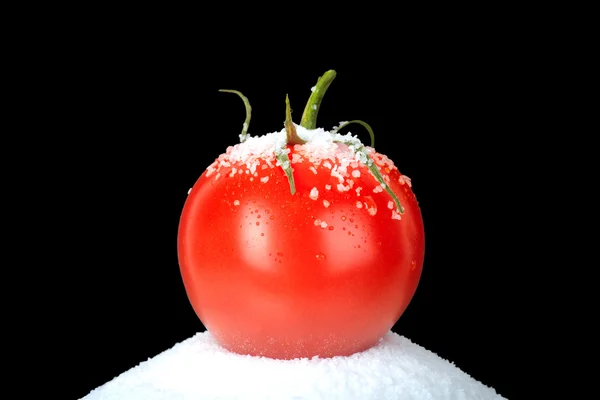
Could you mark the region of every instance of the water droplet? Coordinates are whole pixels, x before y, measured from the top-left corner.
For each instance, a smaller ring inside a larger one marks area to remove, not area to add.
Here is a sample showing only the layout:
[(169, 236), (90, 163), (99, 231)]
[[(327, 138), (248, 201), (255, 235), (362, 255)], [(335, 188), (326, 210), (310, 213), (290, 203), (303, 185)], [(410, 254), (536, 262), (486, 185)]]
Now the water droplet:
[(411, 263), (411, 271), (416, 269), (416, 260), (413, 260)]
[(362, 248), (361, 247), (360, 243), (359, 245), (357, 245), (358, 248)]
[(257, 221), (256, 224), (258, 227), (260, 224), (260, 222)]
[(250, 214), (254, 214), (254, 211), (251, 211)]
[(264, 233), (261, 233), (261, 236), (264, 236)]
[(257, 215), (257, 218), (261, 218), (261, 215)]
[(282, 255), (283, 257), (283, 253), (281, 252), (277, 252), (277, 255), (281, 257)]
[(352, 218), (349, 219), (350, 222), (354, 222), (354, 219)]
[(257, 214), (259, 210), (257, 209), (255, 209), (255, 211)]
[(348, 231), (348, 235), (352, 235), (352, 232), (350, 231)]
[(358, 226), (359, 225), (355, 224), (355, 228), (358, 228)]
[(274, 220), (275, 218), (274, 214), (273, 216), (272, 214), (270, 217), (271, 220)]
[(346, 229), (346, 227), (341, 228), (345, 231)]
[(316, 254), (316, 259), (322, 261), (322, 260), (326, 260), (326, 256), (322, 253), (318, 253), (320, 254)]
[(346, 220), (346, 216), (343, 215), (341, 218), (342, 221), (345, 221)]
[(329, 225), (328, 230), (334, 230), (334, 226), (330, 226)]

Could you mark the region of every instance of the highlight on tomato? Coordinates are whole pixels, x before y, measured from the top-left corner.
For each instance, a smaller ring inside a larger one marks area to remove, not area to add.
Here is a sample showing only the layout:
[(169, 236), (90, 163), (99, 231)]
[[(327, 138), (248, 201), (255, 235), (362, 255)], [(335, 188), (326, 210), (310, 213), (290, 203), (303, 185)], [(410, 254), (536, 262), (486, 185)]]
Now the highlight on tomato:
[[(397, 322), (413, 298), (421, 276), (424, 257), (424, 228), (421, 212), (411, 186), (411, 180), (400, 172), (392, 160), (374, 148), (373, 133), (369, 125), (361, 121), (344, 122), (330, 130), (317, 128), (316, 121), (323, 96), (337, 73), (331, 69), (317, 80), (298, 125), (292, 121), (289, 100), (286, 96), (286, 119), (280, 131), (258, 136), (248, 134), (251, 112), (249, 100), (239, 91), (223, 90), (240, 96), (247, 108), (239, 143), (226, 149), (201, 175), (190, 190), (182, 211), (178, 233), (178, 256), (183, 283), (193, 309), (206, 328), (223, 347), (235, 353), (281, 359), (342, 356), (365, 350), (376, 344)], [(352, 133), (340, 134), (339, 130), (352, 123), (360, 124), (370, 132), (371, 144), (366, 146)]]

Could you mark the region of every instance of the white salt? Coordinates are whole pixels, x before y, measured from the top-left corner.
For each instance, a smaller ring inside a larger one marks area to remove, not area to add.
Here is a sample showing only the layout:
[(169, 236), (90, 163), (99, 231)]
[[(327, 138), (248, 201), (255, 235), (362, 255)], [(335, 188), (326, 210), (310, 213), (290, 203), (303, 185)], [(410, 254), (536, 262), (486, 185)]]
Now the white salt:
[(234, 354), (220, 347), (208, 332), (199, 333), (152, 358), (125, 372), (89, 393), (81, 400), (231, 400), (238, 399), (251, 400), (266, 399), (289, 400), (413, 400), (462, 399), (494, 400), (505, 399), (493, 389), (474, 379), (451, 363), (400, 335), (390, 332), (373, 348), (350, 356), (327, 358), (298, 359), (285, 361)]
[(399, 183), (402, 184), (406, 184), (410, 187), (412, 186), (411, 181), (411, 179), (407, 176), (405, 175), (401, 175), (399, 178)]

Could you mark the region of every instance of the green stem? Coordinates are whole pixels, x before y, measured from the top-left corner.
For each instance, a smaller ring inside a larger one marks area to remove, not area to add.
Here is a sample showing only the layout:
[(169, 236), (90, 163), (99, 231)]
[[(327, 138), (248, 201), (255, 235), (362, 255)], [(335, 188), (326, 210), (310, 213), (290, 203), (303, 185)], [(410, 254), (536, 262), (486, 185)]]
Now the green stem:
[(220, 92), (233, 93), (238, 95), (243, 101), (245, 106), (246, 112), (246, 118), (243, 124), (242, 134), (241, 132), (240, 136), (240, 142), (244, 142), (246, 139), (251, 117), (251, 107), (248, 99), (241, 92), (234, 90), (221, 89)]
[(285, 146), (280, 152), (276, 152), (275, 156), (281, 165), (287, 177), (290, 187), (291, 194), (294, 195), (296, 191), (294, 178), (290, 160), (287, 153), (283, 152), (286, 148)]
[(334, 70), (329, 70), (322, 75), (318, 80), (304, 110), (300, 125), (307, 129), (316, 129), (316, 121), (322, 99), (329, 86), (337, 74)]
[(303, 144), (307, 142), (298, 136), (295, 126), (291, 118), (291, 109), (288, 96), (286, 93), (286, 119), (284, 124), (286, 131), (287, 144), (292, 145), (299, 144)]
[(359, 120), (351, 120), (353, 121), (349, 121), (345, 122), (338, 127), (334, 128), (333, 132), (336, 133), (341, 129), (352, 123), (357, 123), (365, 127), (370, 135), (371, 143), (370, 147), (374, 148), (374, 142), (375, 138), (374, 137), (374, 133), (370, 125), (363, 121)]
[(276, 157), (285, 173), (289, 182), (291, 194), (294, 195), (296, 191), (294, 178), (290, 160), (286, 150), (287, 150), (287, 145), (302, 144), (307, 142), (299, 137), (296, 131), (295, 126), (291, 118), (291, 109), (288, 96), (286, 93), (286, 118), (284, 124), (286, 132), (286, 142), (281, 149), (277, 149), (275, 153)]

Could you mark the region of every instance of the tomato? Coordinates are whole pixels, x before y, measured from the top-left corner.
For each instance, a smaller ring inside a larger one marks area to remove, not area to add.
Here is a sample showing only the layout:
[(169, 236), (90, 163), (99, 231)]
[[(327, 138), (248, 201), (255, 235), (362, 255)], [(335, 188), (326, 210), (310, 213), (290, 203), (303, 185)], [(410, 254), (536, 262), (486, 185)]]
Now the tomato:
[[(293, 195), (286, 173), (272, 150), (285, 131), (252, 138), (228, 149), (203, 172), (192, 188), (182, 210), (178, 235), (178, 255), (183, 282), (192, 307), (206, 328), (224, 348), (237, 353), (281, 359), (305, 357), (347, 355), (370, 348), (390, 330), (406, 309), (418, 286), (424, 258), (424, 230), (422, 216), (409, 179), (400, 173), (392, 161), (369, 147), (364, 147), (380, 172), (385, 184), (379, 183), (372, 171), (347, 144), (326, 140), (332, 135), (322, 130), (307, 130), (295, 125), (297, 131), (314, 139), (304, 144), (285, 144), (296, 190)], [(388, 189), (394, 193), (404, 209), (402, 215)]]

